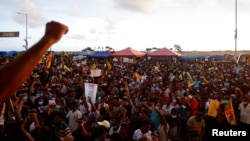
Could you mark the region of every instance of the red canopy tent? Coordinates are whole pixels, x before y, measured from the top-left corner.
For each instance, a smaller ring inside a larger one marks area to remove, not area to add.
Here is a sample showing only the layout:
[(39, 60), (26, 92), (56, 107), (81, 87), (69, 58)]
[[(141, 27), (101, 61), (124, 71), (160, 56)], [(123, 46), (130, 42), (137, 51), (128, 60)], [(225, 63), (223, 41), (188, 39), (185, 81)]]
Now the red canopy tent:
[(181, 55), (181, 54), (175, 52), (164, 47), (164, 48), (159, 49), (153, 52), (147, 54), (147, 56), (154, 57), (177, 57)]
[(141, 57), (147, 54), (144, 53), (136, 50), (135, 50), (129, 47), (128, 48), (118, 51), (114, 53), (110, 54), (110, 57)]

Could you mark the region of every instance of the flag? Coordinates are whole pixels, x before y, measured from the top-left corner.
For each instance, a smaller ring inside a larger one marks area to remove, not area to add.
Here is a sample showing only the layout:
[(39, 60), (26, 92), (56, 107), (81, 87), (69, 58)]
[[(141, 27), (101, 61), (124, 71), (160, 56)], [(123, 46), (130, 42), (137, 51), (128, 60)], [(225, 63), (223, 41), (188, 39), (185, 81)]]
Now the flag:
[(182, 74), (180, 74), (179, 77), (180, 80), (183, 80)]
[(5, 64), (9, 63), (8, 57), (5, 62)]
[(15, 115), (15, 111), (12, 99), (9, 99), (8, 113), (8, 117), (11, 117)]
[(217, 77), (221, 79), (222, 80), (224, 80), (224, 74), (223, 73), (219, 73)]
[(160, 70), (158, 66), (154, 66), (154, 70), (157, 72), (161, 71)]
[(189, 72), (187, 72), (187, 75), (188, 79), (187, 77), (188, 81), (188, 88), (192, 87), (194, 84), (194, 82)]
[(67, 52), (63, 52), (63, 56), (68, 57), (69, 57), (68, 53)]
[(50, 54), (47, 56), (46, 61), (46, 69), (45, 67), (46, 71), (50, 71), (49, 70), (51, 66), (53, 55), (51, 51)]
[(65, 65), (64, 64), (63, 69), (66, 71), (71, 72), (72, 70), (70, 68)]
[(141, 77), (139, 73), (138, 72), (134, 72), (134, 77), (137, 79), (141, 79)]
[(227, 104), (225, 108), (225, 115), (228, 122), (232, 125), (236, 125), (236, 119), (234, 111), (232, 104), (232, 99), (230, 99)]
[(210, 82), (203, 76), (201, 77), (205, 84), (208, 84)]
[(46, 58), (45, 60), (44, 55), (39, 62), (39, 64), (44, 64), (46, 62)]
[(94, 62), (91, 66), (91, 69), (96, 69), (97, 68), (95, 63)]
[(6, 105), (4, 101), (2, 104), (2, 107), (0, 113), (0, 125), (4, 125), (4, 117)]
[(106, 62), (107, 66), (107, 69), (110, 70), (112, 69), (112, 67), (109, 61)]
[(202, 72), (204, 69), (202, 63), (199, 67), (199, 71)]

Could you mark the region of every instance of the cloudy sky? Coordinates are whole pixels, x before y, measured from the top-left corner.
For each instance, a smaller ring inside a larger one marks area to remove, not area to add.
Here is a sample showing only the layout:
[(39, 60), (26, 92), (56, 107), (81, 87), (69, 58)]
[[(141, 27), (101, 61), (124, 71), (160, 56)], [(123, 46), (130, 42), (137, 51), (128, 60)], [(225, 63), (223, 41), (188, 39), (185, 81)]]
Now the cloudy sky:
[[(15, 31), (20, 31), (20, 37), (12, 38), (0, 38), (0, 50), (8, 51), (15, 50), (19, 51), (25, 49), (21, 46), (25, 44), (24, 40), (25, 36), (25, 15), (17, 14), (19, 12), (28, 14), (28, 41), (30, 47), (40, 39), (44, 32), (46, 22), (53, 20), (66, 24), (69, 28), (69, 32), (56, 44), (52, 46), (52, 50), (59, 51), (79, 51), (87, 47), (95, 48), (109, 46), (116, 50), (120, 50), (129, 47), (139, 50), (144, 51), (148, 48), (156, 47), (160, 48), (163, 47), (172, 48), (174, 44), (178, 44), (182, 47), (183, 51), (190, 51), (195, 50), (199, 51), (222, 50), (235, 50), (235, 44), (234, 36), (235, 30), (235, 0), (0, 0), (1, 3), (0, 8), (1, 12), (0, 17), (0, 32)], [(250, 0), (238, 0), (237, 5), (237, 25), (238, 29), (237, 50), (248, 50), (250, 47)]]

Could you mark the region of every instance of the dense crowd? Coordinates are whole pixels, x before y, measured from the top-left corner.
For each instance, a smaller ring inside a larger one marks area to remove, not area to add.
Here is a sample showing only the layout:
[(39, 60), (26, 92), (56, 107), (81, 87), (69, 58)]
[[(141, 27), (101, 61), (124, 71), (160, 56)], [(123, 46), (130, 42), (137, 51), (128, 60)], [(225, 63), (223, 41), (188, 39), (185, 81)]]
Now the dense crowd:
[[(235, 117), (235, 124), (248, 127), (250, 123), (250, 97), (248, 93), (250, 89), (249, 85), (250, 79), (249, 65), (243, 64), (237, 64), (233, 62), (216, 62), (199, 59), (191, 61), (181, 60), (177, 58), (133, 58), (133, 62), (126, 62), (121, 58), (114, 59), (112, 58), (98, 59), (92, 58), (83, 58), (78, 60), (73, 60), (73, 55), (53, 55), (50, 68), (47, 67), (48, 62), (39, 62), (27, 80), (16, 92), (15, 96), (4, 102), (0, 103), (0, 141), (14, 141), (18, 140), (33, 141), (54, 141), (58, 140), (65, 141), (139, 141), (198, 140), (207, 140), (212, 128), (230, 127), (232, 123), (227, 120), (225, 113), (226, 106), (231, 100)], [(98, 84), (95, 102), (86, 96), (84, 84), (85, 82)], [(16, 57), (1, 57), (1, 68)], [(100, 69), (102, 73), (97, 77), (91, 77), (91, 70)], [(45, 61), (49, 55), (44, 55)]]

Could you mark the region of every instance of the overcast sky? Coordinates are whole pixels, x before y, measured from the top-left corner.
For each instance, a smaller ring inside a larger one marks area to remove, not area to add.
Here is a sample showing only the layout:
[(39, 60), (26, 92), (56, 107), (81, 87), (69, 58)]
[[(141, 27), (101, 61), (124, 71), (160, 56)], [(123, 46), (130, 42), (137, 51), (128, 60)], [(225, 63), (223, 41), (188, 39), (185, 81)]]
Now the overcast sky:
[[(37, 42), (42, 36), (44, 32), (46, 22), (53, 20), (66, 24), (69, 28), (69, 32), (56, 44), (52, 46), (52, 50), (59, 51), (79, 51), (87, 47), (101, 47), (110, 46), (116, 50), (120, 50), (129, 47), (139, 50), (144, 51), (148, 48), (156, 47), (161, 48), (163, 47), (172, 48), (174, 44), (178, 44), (182, 47), (183, 51), (190, 51), (195, 50), (199, 51), (222, 50), (235, 50), (235, 44), (234, 36), (235, 26), (235, 0), (0, 0), (0, 8), (1, 12), (0, 17), (0, 32), (15, 31), (20, 31), (20, 37), (12, 38), (0, 38), (1, 43), (0, 50), (8, 51), (15, 50), (19, 51), (25, 49), (21, 46), (25, 44), (24, 40), (25, 36), (25, 15), (17, 14), (19, 12), (28, 14), (28, 41), (30, 46)], [(238, 50), (248, 50), (250, 46), (250, 0), (238, 0), (237, 13), (238, 40), (237, 47)]]

